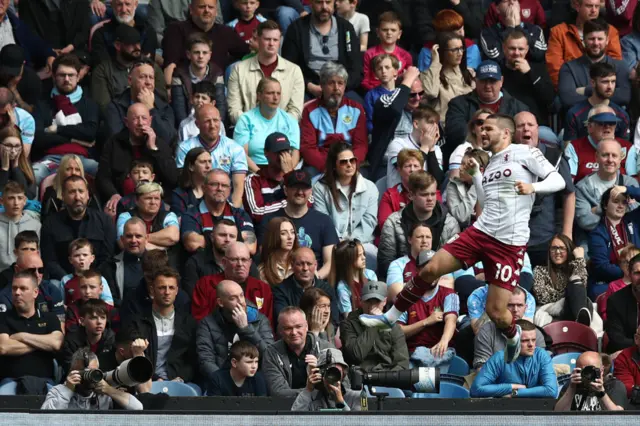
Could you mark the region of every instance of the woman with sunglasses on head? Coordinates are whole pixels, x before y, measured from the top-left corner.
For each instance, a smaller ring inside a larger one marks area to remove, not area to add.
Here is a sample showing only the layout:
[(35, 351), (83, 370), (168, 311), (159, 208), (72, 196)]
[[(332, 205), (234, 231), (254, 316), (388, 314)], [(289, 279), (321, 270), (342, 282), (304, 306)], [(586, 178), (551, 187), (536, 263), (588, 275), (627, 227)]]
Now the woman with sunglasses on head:
[(491, 110), (484, 108), (480, 108), (473, 114), (472, 118), (467, 125), (467, 132), (466, 141), (455, 148), (452, 153), (449, 159), (449, 167), (448, 171), (450, 179), (459, 176), (459, 170), (461, 166), (463, 157), (469, 148), (476, 149), (483, 149), (481, 135), (481, 129), (486, 118), (493, 113)]
[(9, 181), (15, 181), (21, 184), (26, 190), (27, 198), (32, 199), (36, 197), (37, 192), (33, 170), (25, 152), (20, 131), (17, 127), (9, 125), (0, 131), (0, 189)]
[(202, 147), (197, 147), (192, 149), (187, 153), (183, 167), (179, 179), (178, 188), (173, 189), (171, 203), (171, 210), (179, 216), (183, 214), (189, 209), (199, 204), (204, 195), (204, 185), (205, 177), (212, 168), (212, 161), (210, 153)]
[(546, 312), (549, 316), (536, 314), (536, 324), (543, 327), (552, 319), (575, 321), (590, 326), (593, 313), (593, 306), (587, 295), (587, 282), (588, 278), (583, 248), (575, 246), (571, 239), (562, 234), (557, 234), (550, 240), (547, 264), (534, 267), (534, 278), (532, 292), (536, 299), (539, 311)]
[(345, 240), (333, 247), (331, 270), (328, 279), (329, 284), (336, 290), (338, 301), (338, 307), (341, 315), (345, 317), (352, 311), (361, 307), (361, 290), (365, 283), (371, 280), (377, 281), (378, 279), (374, 271), (366, 268), (366, 260), (365, 251), (362, 243), (357, 240)]
[(261, 262), (258, 268), (260, 275), (260, 280), (266, 282), (272, 286), (277, 286), (285, 279), (292, 275), (292, 254), (299, 246), (298, 239), (294, 223), (288, 217), (276, 217), (269, 221), (263, 242)]
[(377, 247), (373, 244), (374, 238), (374, 231), (377, 224), (378, 198), (379, 193), (374, 183), (366, 179), (360, 174), (358, 161), (351, 147), (342, 141), (331, 145), (327, 156), (326, 171), (324, 175), (313, 187), (314, 209), (330, 216), (336, 228), (336, 232), (341, 240), (357, 238), (365, 247), (367, 258), (367, 264), (376, 267)]
[(464, 41), (463, 37), (454, 33), (439, 33), (436, 38), (437, 43), (432, 48), (432, 59), (431, 66), (426, 70), (422, 72), (420, 77), (429, 103), (441, 116), (445, 118), (450, 100), (457, 96), (467, 94), (476, 87), (471, 72), (467, 68)]
[(640, 246), (640, 209), (628, 211), (629, 198), (640, 201), (640, 188), (631, 186), (620, 186), (616, 185), (608, 189), (603, 193), (600, 204), (602, 215), (601, 221), (589, 234), (588, 250), (590, 261), (589, 296), (593, 298), (606, 291), (610, 282), (622, 278), (624, 274), (620, 266), (620, 251), (629, 244)]

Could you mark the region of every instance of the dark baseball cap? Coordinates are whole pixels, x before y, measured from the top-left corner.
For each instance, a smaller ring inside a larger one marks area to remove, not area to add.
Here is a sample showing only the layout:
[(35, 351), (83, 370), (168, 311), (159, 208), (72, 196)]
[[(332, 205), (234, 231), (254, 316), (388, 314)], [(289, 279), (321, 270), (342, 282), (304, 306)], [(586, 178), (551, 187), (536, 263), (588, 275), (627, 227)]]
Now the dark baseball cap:
[(387, 296), (387, 287), (386, 283), (378, 281), (370, 281), (363, 286), (361, 293), (361, 300), (364, 301), (369, 300), (374, 298), (380, 301), (384, 300)]
[(486, 80), (490, 79), (495, 80), (501, 80), (502, 76), (500, 65), (496, 62), (491, 60), (486, 60), (481, 62), (477, 69), (477, 73), (476, 78), (479, 80)]
[(290, 150), (291, 146), (290, 142), (288, 138), (285, 134), (279, 132), (275, 132), (266, 137), (264, 148), (265, 152), (277, 153), (281, 151)]
[(609, 112), (603, 112), (601, 113), (595, 114), (592, 116), (588, 118), (588, 122), (593, 122), (605, 124), (608, 123), (617, 124), (620, 120), (616, 115), (615, 113)]
[(284, 180), (285, 186), (290, 187), (297, 185), (301, 185), (310, 188), (312, 187), (311, 181), (311, 177), (306, 171), (302, 170), (293, 170), (286, 175)]
[(125, 44), (136, 44), (141, 42), (141, 37), (139, 32), (136, 28), (126, 25), (122, 24), (117, 27), (115, 33), (115, 40)]
[(17, 76), (21, 73), (25, 60), (23, 48), (15, 44), (10, 44), (4, 46), (0, 52), (0, 71), (5, 74), (11, 76)]

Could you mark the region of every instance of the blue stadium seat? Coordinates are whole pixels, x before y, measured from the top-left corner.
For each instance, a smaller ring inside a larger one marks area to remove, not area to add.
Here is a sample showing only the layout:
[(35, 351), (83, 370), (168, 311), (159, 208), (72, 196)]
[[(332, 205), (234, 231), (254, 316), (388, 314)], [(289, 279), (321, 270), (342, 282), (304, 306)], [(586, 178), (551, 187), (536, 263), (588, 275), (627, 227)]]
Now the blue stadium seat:
[(151, 393), (157, 394), (160, 393), (165, 393), (171, 396), (176, 397), (198, 396), (196, 390), (192, 387), (186, 384), (178, 382), (166, 381), (153, 381), (152, 384)]
[(575, 368), (577, 359), (582, 353), (577, 352), (568, 352), (570, 353), (565, 353), (553, 356), (552, 361), (553, 365), (566, 364), (570, 366), (572, 372), (573, 368)]
[(452, 383), (444, 382), (440, 382), (440, 393), (413, 393), (412, 398), (435, 399), (451, 398), (456, 399), (460, 399), (469, 398), (470, 396), (469, 390), (461, 386)]
[[(372, 386), (373, 391), (379, 393), (388, 393), (388, 398), (405, 398), (405, 394), (401, 389), (395, 388), (376, 386)], [(374, 397), (370, 391), (369, 386), (367, 386), (366, 389), (369, 397)]]
[(440, 375), (440, 379), (441, 383), (446, 382), (456, 384), (462, 386), (464, 386), (465, 382), (465, 380), (464, 376), (454, 375), (456, 374), (441, 373)]
[(0, 395), (16, 395), (17, 382), (12, 380), (0, 386)]
[(188, 382), (184, 383), (188, 386), (189, 386), (195, 390), (197, 394), (197, 396), (202, 396), (203, 394), (202, 390), (199, 385), (196, 384), (191, 382)]
[(449, 365), (448, 369), (447, 374), (451, 374), (460, 376), (464, 376), (468, 375), (470, 370), (468, 365), (466, 361), (458, 356), (454, 356)]

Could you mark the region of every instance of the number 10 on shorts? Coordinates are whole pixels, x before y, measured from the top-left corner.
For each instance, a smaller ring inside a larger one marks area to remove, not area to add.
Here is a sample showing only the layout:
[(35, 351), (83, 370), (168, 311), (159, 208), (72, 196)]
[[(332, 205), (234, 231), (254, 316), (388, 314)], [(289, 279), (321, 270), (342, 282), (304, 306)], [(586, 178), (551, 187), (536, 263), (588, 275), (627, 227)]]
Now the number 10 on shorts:
[[(497, 262), (496, 267), (496, 273), (494, 278), (499, 280), (505, 283), (508, 283), (511, 279), (513, 275), (513, 270), (511, 266), (509, 265), (503, 265)], [(515, 286), (515, 282), (514, 280), (514, 284)]]

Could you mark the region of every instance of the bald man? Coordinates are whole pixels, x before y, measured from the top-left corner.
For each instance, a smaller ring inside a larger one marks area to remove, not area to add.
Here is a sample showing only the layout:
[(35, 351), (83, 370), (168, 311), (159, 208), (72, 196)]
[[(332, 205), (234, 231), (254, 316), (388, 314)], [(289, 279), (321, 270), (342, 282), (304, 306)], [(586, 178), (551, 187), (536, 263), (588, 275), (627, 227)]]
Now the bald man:
[[(602, 359), (599, 353), (589, 351), (581, 354), (576, 361), (576, 367), (572, 371), (570, 380), (562, 389), (559, 399), (554, 407), (554, 411), (612, 411), (623, 410), (626, 403), (626, 392), (624, 384), (615, 378), (609, 377), (609, 371), (604, 371)], [(587, 380), (582, 378), (582, 372), (587, 369), (595, 372), (596, 376), (595, 380)]]
[(138, 102), (143, 104), (149, 109), (151, 117), (151, 125), (160, 139), (170, 143), (177, 135), (173, 110), (168, 103), (164, 101), (155, 87), (155, 70), (150, 60), (143, 60), (131, 69), (128, 80), (130, 87), (118, 96), (114, 97), (106, 108), (105, 117), (108, 136), (116, 135), (126, 127), (126, 117), (130, 106), (134, 103)]
[(215, 287), (215, 303), (217, 308), (199, 323), (196, 334), (196, 342), (200, 372), (207, 382), (213, 379), (213, 374), (227, 362), (229, 346), (236, 340), (248, 341), (258, 347), (261, 359), (266, 348), (274, 343), (270, 321), (245, 299), (245, 291), (241, 285), (234, 281), (222, 278)]
[(629, 141), (616, 137), (615, 130), (616, 126), (619, 122), (619, 118), (610, 106), (600, 105), (591, 109), (588, 114), (587, 135), (578, 139), (572, 141), (567, 145), (565, 153), (569, 163), (571, 174), (574, 178), (575, 184), (588, 175), (598, 170), (598, 163), (596, 157), (597, 146), (601, 141), (613, 139), (618, 141), (621, 147), (621, 159), (620, 169), (623, 174), (633, 176), (637, 174), (637, 150)]
[[(562, 233), (572, 238), (573, 232), (573, 224), (575, 213), (575, 188), (573, 184), (568, 164), (561, 151), (555, 142), (548, 142), (540, 140), (538, 123), (536, 118), (531, 112), (520, 112), (514, 118), (516, 126), (515, 139), (516, 143), (529, 145), (539, 149), (544, 155), (556, 168), (565, 181), (565, 188), (562, 192), (562, 208), (561, 213)], [(544, 196), (537, 195), (535, 200), (530, 219), (529, 225), (532, 232), (527, 247), (532, 267), (547, 264), (549, 242), (556, 233), (556, 208), (560, 207), (558, 203), (559, 198), (554, 196)]]
[(336, 294), (334, 289), (324, 280), (319, 279), (316, 275), (317, 269), (317, 262), (314, 251), (310, 248), (306, 247), (302, 247), (295, 250), (292, 256), (292, 266), (293, 274), (284, 280), (277, 286), (273, 288), (274, 312), (274, 318), (276, 322), (279, 314), (285, 307), (292, 306), (298, 306), (301, 298), (304, 291), (310, 288), (317, 288), (323, 291), (329, 295), (331, 302), (331, 313), (332, 323), (337, 327), (340, 321)]
[(246, 154), (243, 148), (233, 140), (224, 135), (220, 135), (221, 118), (218, 109), (213, 105), (209, 104), (201, 107), (196, 113), (195, 118), (200, 134), (184, 141), (179, 144), (175, 155), (177, 167), (182, 168), (187, 154), (192, 148), (201, 147), (210, 152), (212, 159), (212, 168), (224, 170), (228, 174), (233, 186), (231, 199), (233, 206), (242, 208), (242, 198), (244, 191), (244, 181), (248, 171), (248, 164)]
[(217, 287), (222, 281), (232, 280), (244, 289), (244, 297), (272, 322), (273, 315), (273, 299), (271, 287), (266, 283), (249, 275), (250, 266), (252, 261), (249, 249), (244, 243), (238, 242), (228, 244), (222, 262), (224, 271), (218, 274), (205, 276), (197, 281), (192, 298), (192, 315), (199, 321), (213, 311), (217, 304)]
[(123, 195), (127, 195), (133, 192), (135, 186), (129, 175), (133, 161), (139, 158), (147, 160), (153, 165), (155, 176), (155, 181), (160, 182), (166, 189), (172, 189), (177, 185), (178, 173), (168, 141), (159, 135), (154, 125), (155, 121), (154, 110), (150, 111), (146, 104), (139, 102), (127, 106), (127, 113), (123, 123), (126, 127), (108, 140), (103, 149), (98, 168), (96, 179), (96, 185), (102, 199), (106, 201), (106, 213), (115, 215), (117, 203)]

